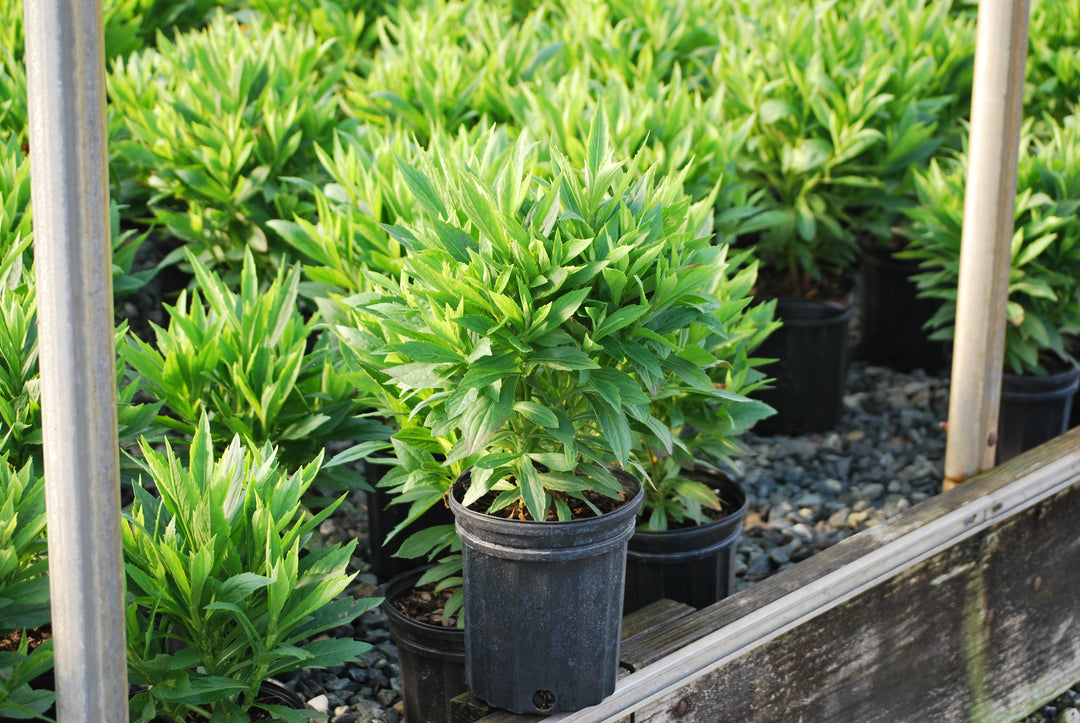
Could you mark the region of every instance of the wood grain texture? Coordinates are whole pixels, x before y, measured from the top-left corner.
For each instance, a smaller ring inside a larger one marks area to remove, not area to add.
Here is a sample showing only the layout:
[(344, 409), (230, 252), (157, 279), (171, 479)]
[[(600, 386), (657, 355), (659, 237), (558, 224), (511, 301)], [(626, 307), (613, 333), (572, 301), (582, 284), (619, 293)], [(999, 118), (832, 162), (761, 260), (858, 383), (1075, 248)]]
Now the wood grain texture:
[(1080, 495), (1080, 484), (1001, 524), (969, 538), (892, 579), (687, 684), (682, 689), (635, 711), (635, 723), (650, 721), (913, 721), (946, 720), (1005, 721), (1027, 714), (1080, 679)]

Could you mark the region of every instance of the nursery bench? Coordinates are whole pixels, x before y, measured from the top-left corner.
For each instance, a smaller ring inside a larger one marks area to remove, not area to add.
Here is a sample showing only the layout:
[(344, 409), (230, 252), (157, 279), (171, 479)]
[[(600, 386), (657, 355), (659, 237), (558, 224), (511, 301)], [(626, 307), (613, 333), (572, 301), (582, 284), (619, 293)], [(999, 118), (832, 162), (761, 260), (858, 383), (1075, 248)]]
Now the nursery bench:
[[(1076, 611), (1080, 582), (1080, 431), (1079, 427), (775, 575), (704, 609), (664, 617), (666, 608), (644, 609), (624, 627), (623, 658), (634, 672), (625, 672), (611, 697), (584, 711), (548, 716), (551, 723), (611, 723), (656, 721), (785, 720), (1013, 720), (1030, 713), (1080, 680), (1080, 618)], [(476, 717), (460, 719), (461, 723), (524, 723), (542, 718), (473, 709)]]

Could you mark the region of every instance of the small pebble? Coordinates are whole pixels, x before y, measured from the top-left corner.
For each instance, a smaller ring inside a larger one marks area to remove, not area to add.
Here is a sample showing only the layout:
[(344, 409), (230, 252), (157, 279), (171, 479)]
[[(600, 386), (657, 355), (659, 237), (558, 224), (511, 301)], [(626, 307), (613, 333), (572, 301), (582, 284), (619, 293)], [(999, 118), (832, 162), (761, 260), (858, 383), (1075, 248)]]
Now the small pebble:
[(323, 714), (328, 714), (330, 710), (329, 701), (325, 694), (321, 694), (307, 701), (309, 707)]

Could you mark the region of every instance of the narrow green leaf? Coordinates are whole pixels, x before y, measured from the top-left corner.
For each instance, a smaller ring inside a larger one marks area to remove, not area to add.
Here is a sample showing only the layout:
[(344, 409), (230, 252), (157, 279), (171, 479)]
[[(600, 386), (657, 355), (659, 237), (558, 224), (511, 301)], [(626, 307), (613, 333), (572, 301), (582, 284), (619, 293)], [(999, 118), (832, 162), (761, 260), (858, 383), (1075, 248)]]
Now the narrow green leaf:
[(551, 410), (536, 402), (532, 401), (519, 401), (514, 404), (514, 411), (519, 412), (530, 421), (543, 427), (552, 428), (559, 428), (559, 423), (558, 418)]

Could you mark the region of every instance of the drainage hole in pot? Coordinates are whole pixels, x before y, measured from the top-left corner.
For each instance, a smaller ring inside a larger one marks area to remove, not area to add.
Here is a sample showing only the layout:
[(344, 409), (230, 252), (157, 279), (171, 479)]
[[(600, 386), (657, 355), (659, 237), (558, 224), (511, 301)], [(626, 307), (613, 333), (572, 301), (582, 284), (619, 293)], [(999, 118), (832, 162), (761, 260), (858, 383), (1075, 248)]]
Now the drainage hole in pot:
[(534, 692), (532, 696), (532, 703), (537, 710), (542, 712), (550, 710), (555, 705), (555, 696), (553, 692), (543, 689), (539, 689)]

